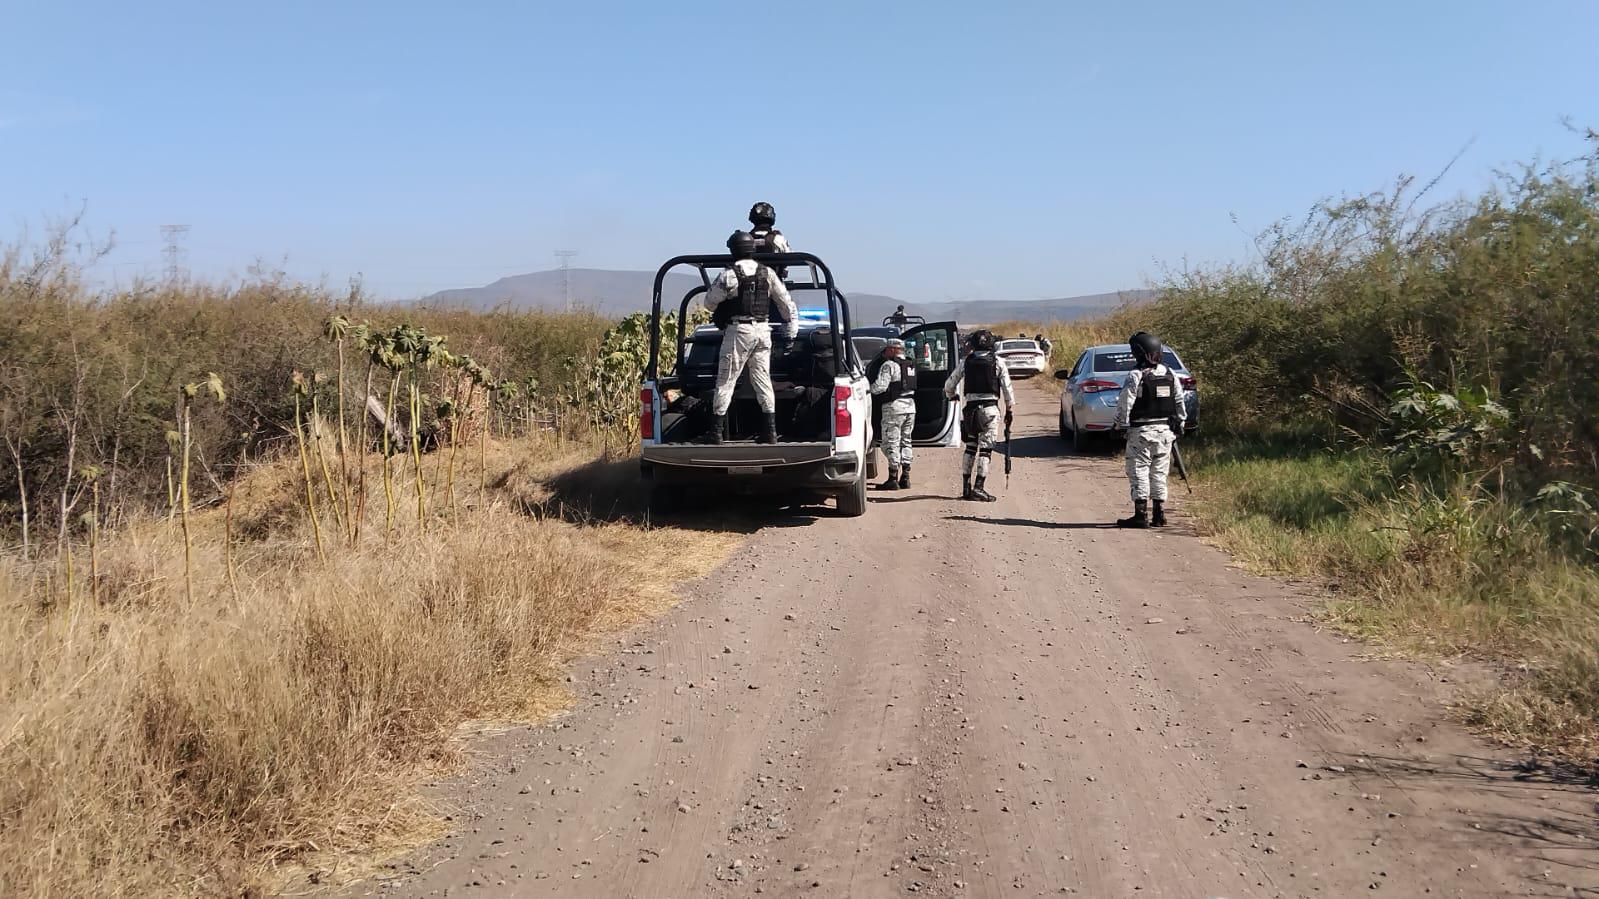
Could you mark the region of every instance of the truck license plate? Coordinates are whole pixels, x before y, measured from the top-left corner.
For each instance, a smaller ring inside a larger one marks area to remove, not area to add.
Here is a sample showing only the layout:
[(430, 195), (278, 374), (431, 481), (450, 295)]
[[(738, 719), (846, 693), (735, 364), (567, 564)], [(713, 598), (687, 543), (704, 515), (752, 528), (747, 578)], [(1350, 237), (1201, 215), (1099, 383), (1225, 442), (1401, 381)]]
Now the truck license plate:
[(757, 475), (761, 474), (763, 470), (763, 466), (730, 466), (727, 472), (731, 475)]

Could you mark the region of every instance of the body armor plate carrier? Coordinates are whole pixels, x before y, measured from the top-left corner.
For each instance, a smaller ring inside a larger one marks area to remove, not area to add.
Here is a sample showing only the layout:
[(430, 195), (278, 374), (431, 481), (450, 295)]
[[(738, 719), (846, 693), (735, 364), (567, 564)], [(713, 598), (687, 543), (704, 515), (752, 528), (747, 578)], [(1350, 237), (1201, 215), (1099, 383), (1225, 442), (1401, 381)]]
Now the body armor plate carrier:
[(1141, 377), (1140, 388), (1129, 415), (1130, 425), (1134, 427), (1161, 423), (1170, 424), (1177, 414), (1177, 403), (1182, 401), (1177, 376), (1168, 368), (1161, 374), (1155, 374), (1153, 370), (1145, 370)]
[(735, 266), (733, 272), (737, 280), (736, 293), (723, 300), (713, 313), (713, 323), (724, 328), (736, 318), (746, 318), (761, 322), (768, 321), (770, 306), (769, 284), (761, 266), (751, 275), (746, 275)]
[(968, 396), (975, 394), (1000, 395), (1001, 388), (996, 359), (993, 353), (985, 351), (971, 352), (965, 361), (964, 382)]
[(906, 395), (914, 395), (917, 385), (917, 368), (909, 359), (903, 358), (891, 360), (884, 356), (879, 356), (868, 369), (868, 381), (874, 383), (883, 366), (891, 363), (900, 365), (901, 378), (891, 383), (883, 395), (883, 401), (891, 403)]
[(756, 228), (751, 233), (757, 244), (757, 252), (764, 253), (774, 253), (779, 251), (776, 245), (776, 238), (782, 234), (776, 229)]

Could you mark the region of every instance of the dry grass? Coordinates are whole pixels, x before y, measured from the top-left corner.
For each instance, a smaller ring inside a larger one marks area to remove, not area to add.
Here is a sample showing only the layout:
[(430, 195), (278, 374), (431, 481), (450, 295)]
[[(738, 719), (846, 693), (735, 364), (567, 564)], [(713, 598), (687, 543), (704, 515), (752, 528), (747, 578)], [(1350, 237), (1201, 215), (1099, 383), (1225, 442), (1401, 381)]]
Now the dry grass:
[(0, 896), (223, 895), (270, 888), (310, 855), (369, 851), (429, 833), (433, 820), (411, 789), (418, 776), (452, 760), (460, 727), (473, 719), (535, 718), (563, 704), (557, 668), (590, 637), (669, 606), (675, 581), (714, 567), (734, 542), (724, 535), (616, 524), (579, 525), (538, 512), (537, 484), (590, 456), (525, 443), (492, 447), (488, 494), (479, 497), (475, 476), (457, 476), (458, 523), (440, 498), (426, 534), (407, 524), (385, 541), (381, 487), (369, 499), (366, 538), (354, 549), (332, 539), (325, 567), (312, 551), (292, 466), (269, 466), (243, 481), (234, 515), (252, 536), (239, 547), (240, 584), (236, 600), (226, 582), (219, 509), (198, 516), (196, 602), (183, 601), (181, 539), (163, 523), (149, 523), (110, 538), (100, 550), (101, 578), (89, 585), (87, 556), (78, 556), (77, 595), (65, 600), (59, 571), (10, 561), (0, 573)]
[(1326, 624), (1384, 647), (1423, 657), (1461, 657), (1489, 663), (1499, 674), (1496, 685), (1463, 696), (1456, 707), (1467, 724), (1505, 744), (1558, 755), (1589, 766), (1599, 759), (1599, 572), (1559, 552), (1541, 530), (1504, 505), (1399, 491), (1381, 476), (1381, 464), (1357, 451), (1335, 455), (1302, 447), (1231, 443), (1195, 446), (1190, 463), (1200, 484), (1201, 500), (1196, 507), (1208, 536), (1255, 571), (1319, 580), (1333, 591), (1319, 613)]
[[(1470, 726), (1507, 744), (1557, 754), (1590, 766), (1599, 765), (1599, 573), (1589, 560), (1574, 559), (1554, 545), (1547, 530), (1510, 503), (1457, 494), (1400, 489), (1380, 457), (1359, 446), (1334, 446), (1288, 433), (1228, 432), (1231, 422), (1212, 416), (1210, 431), (1224, 436), (1185, 443), (1185, 455), (1201, 495), (1195, 507), (1206, 535), (1248, 567), (1260, 573), (1319, 580), (1332, 592), (1320, 613), (1325, 624), (1398, 652), (1435, 657), (1465, 657), (1489, 663), (1500, 674), (1498, 687), (1463, 697), (1458, 710)], [(1122, 341), (1139, 326), (1140, 310), (1131, 307), (1104, 319), (1043, 325), (1015, 322), (994, 326), (1001, 333), (1044, 333), (1051, 338), (1054, 367), (1068, 367), (1085, 346)]]

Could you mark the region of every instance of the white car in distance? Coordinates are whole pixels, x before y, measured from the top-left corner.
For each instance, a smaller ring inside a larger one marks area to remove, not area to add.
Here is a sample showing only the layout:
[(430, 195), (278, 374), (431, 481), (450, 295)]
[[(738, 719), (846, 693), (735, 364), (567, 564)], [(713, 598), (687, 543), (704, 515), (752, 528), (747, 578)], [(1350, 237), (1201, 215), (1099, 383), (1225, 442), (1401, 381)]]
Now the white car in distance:
[(1049, 357), (1037, 340), (1027, 338), (1011, 338), (997, 340), (995, 354), (1004, 360), (1012, 377), (1019, 379), (1031, 378), (1047, 370)]

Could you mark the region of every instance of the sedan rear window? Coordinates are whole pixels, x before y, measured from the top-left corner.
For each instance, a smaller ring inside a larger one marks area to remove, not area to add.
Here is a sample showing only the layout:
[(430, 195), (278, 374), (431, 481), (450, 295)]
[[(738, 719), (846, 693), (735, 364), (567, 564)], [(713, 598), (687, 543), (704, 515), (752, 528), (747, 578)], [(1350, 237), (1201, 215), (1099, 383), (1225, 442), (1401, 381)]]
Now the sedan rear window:
[[(1127, 372), (1132, 370), (1136, 367), (1133, 355), (1130, 351), (1111, 351), (1094, 353), (1093, 372)], [(1169, 349), (1164, 349), (1163, 354), (1163, 361), (1168, 367), (1178, 370), (1185, 370), (1179, 358)]]
[(998, 347), (998, 352), (1015, 351), (1019, 351), (1042, 352), (1037, 343), (1031, 340), (1007, 340), (1000, 343)]

